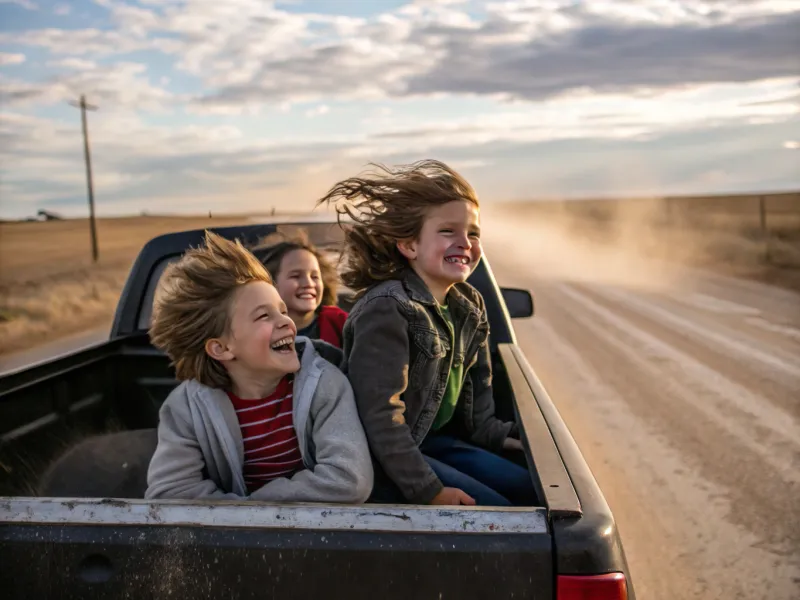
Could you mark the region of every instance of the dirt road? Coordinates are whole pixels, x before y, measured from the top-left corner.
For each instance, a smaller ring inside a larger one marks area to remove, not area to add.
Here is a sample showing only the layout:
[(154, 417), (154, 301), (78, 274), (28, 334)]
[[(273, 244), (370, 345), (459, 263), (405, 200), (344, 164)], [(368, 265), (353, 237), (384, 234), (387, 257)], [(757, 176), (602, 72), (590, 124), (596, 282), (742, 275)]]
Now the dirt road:
[(579, 443), (617, 518), (640, 599), (800, 599), (800, 296), (764, 285), (628, 259), (622, 260), (613, 254), (547, 243), (533, 248), (530, 239), (510, 236), (485, 242), (499, 283), (529, 288), (535, 292), (537, 317), (515, 323), (519, 340)]

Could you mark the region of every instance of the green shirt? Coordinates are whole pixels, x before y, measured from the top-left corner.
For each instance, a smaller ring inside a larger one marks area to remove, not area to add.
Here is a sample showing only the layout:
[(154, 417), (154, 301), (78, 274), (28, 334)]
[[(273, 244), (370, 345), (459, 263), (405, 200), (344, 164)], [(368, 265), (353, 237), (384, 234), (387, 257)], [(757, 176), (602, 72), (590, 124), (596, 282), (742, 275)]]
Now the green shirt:
[[(451, 419), (455, 411), (460, 394), (463, 374), (463, 363), (456, 366), (451, 366), (446, 389), (439, 409), (432, 425), (432, 430), (438, 430), (448, 423)], [(451, 336), (451, 352), (455, 345), (455, 334), (451, 316), (448, 307), (440, 305), (440, 309), (447, 322)]]

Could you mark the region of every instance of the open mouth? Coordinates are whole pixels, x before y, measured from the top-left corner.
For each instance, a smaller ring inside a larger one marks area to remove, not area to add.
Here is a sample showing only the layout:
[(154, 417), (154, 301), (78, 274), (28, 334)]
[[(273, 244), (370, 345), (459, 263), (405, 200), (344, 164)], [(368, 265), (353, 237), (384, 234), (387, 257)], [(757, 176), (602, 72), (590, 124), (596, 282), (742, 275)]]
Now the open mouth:
[(470, 258), (464, 255), (455, 255), (451, 256), (444, 257), (446, 262), (454, 264), (469, 265), (470, 261)]
[(288, 354), (294, 351), (294, 336), (287, 336), (277, 341), (270, 346), (272, 350), (281, 353)]
[(296, 298), (304, 300), (315, 300), (316, 298), (316, 294), (311, 292), (303, 292), (296, 295)]

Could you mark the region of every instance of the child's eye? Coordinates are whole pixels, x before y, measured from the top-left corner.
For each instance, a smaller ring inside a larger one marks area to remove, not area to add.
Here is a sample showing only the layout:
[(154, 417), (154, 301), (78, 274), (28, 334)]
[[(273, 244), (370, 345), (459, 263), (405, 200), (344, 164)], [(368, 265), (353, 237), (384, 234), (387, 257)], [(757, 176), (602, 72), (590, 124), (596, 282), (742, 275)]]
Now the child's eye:
[(478, 232), (472, 232), (469, 234), (471, 237), (480, 238), (480, 233)]
[(258, 318), (258, 320), (268, 319), (269, 318), (269, 314), (267, 313), (262, 313)]
[(440, 233), (452, 233), (453, 230), (451, 229), (442, 229), (441, 228)]

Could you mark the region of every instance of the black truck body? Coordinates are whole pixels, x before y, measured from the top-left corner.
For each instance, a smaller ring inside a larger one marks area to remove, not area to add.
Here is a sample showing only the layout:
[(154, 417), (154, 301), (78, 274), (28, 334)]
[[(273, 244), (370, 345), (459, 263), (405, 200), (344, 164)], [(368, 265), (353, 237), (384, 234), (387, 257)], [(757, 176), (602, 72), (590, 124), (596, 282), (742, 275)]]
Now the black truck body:
[[(513, 508), (438, 507), (406, 505), (365, 505), (272, 504), (173, 500), (144, 501), (142, 486), (155, 441), (159, 406), (177, 383), (167, 357), (151, 346), (147, 335), (154, 288), (166, 264), (203, 241), (202, 229), (159, 236), (146, 244), (135, 261), (121, 296), (108, 341), (0, 376), (0, 587), (2, 598), (245, 598), (516, 599), (635, 598), (622, 545), (610, 509), (567, 427), (516, 342), (511, 319), (533, 314), (532, 296), (523, 290), (499, 289), (485, 256), (469, 281), (484, 295), (490, 321), (495, 395), (499, 416), (520, 422), (526, 462), (538, 493), (538, 506)], [(224, 236), (250, 244), (282, 227), (273, 222), (212, 229)], [(292, 223), (289, 227), (307, 227), (317, 239), (337, 244), (336, 223)], [(96, 450), (91, 466), (80, 461), (87, 444)], [(75, 463), (88, 467), (92, 476), (75, 475)], [(107, 448), (98, 458), (97, 447)]]

